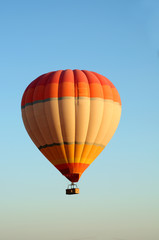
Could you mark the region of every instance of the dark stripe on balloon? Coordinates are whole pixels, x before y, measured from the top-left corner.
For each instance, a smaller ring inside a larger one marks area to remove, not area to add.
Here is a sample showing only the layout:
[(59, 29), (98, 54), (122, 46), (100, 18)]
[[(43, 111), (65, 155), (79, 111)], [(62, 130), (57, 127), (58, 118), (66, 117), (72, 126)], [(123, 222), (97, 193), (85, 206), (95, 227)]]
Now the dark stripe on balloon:
[[(25, 107), (33, 105), (38, 103), (42, 103), (55, 100), (69, 99), (74, 98), (75, 100), (82, 99), (98, 100), (105, 101), (111, 101), (115, 102), (114, 101), (110, 99), (98, 98), (84, 97), (62, 97), (58, 98), (50, 98), (42, 100), (39, 100), (25, 104), (26, 105), (21, 106), (21, 109), (24, 109)], [(117, 101), (116, 103), (118, 103)]]
[(65, 144), (66, 145), (78, 144), (82, 145), (80, 144), (91, 145), (99, 146), (103, 148), (105, 147), (105, 146), (101, 144), (92, 143), (86, 142), (61, 142), (63, 143), (58, 143), (46, 144), (37, 148), (40, 150), (44, 148), (56, 146), (64, 145)]

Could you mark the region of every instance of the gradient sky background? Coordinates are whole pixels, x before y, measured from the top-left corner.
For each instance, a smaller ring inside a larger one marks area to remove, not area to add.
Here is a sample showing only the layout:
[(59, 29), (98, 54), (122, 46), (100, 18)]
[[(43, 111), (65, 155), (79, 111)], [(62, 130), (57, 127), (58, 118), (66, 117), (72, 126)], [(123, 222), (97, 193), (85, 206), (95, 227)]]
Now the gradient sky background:
[[(7, 240), (88, 240), (159, 240), (159, 191), (158, 187), (159, 177), (159, 76), (159, 1), (149, 0), (118, 1), (112, 0), (95, 1), (79, 0), (55, 1), (51, 0), (39, 1), (9, 1), (5, 0), (0, 3), (0, 30), (1, 92), (0, 96), (1, 108), (0, 127), (1, 125), (0, 188), (0, 239)], [(79, 196), (66, 196), (65, 192), (68, 182), (42, 155), (29, 138), (22, 122), (20, 104), (22, 95), (28, 84), (38, 76), (49, 71), (68, 68), (73, 69), (77, 68), (95, 71), (108, 77), (118, 89), (122, 100), (122, 117), (118, 128), (113, 138), (104, 151), (83, 175), (78, 185), (81, 192)]]

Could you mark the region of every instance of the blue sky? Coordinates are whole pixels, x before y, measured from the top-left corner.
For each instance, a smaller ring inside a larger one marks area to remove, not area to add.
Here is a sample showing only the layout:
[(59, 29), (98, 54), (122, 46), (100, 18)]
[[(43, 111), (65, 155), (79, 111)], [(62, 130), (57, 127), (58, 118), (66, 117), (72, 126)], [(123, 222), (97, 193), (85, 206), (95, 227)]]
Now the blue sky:
[[(1, 106), (1, 116), (0, 120), (1, 134), (0, 183), (1, 196), (0, 201), (0, 226), (1, 238), (5, 240), (26, 240), (30, 239), (39, 240), (63, 239), (68, 240), (90, 240), (159, 240), (158, 224), (159, 220), (159, 194), (158, 190), (159, 178), (159, 154), (158, 150), (159, 122), (158, 92), (159, 86), (159, 14), (158, 16), (159, 2), (154, 0), (122, 1), (92, 1), (52, 1), (18, 1), (1, 1), (0, 8), (0, 31), (1, 92), (0, 96)], [(95, 71), (108, 77), (117, 88), (121, 96), (122, 104), (122, 114), (119, 126), (113, 138), (106, 148), (93, 164), (88, 168), (81, 178), (79, 185), (81, 191), (80, 195), (71, 197), (66, 196), (65, 192), (68, 182), (39, 152), (29, 138), (22, 123), (20, 104), (22, 95), (27, 85), (38, 76), (49, 71), (68, 68), (73, 69), (77, 68)]]

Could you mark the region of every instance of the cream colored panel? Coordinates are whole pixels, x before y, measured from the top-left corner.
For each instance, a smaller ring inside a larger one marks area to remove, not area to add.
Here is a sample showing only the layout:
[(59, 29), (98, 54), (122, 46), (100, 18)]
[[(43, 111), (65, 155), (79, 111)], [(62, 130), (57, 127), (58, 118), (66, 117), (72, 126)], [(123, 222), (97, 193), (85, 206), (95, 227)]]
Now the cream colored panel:
[[(67, 158), (67, 161), (70, 163), (74, 163), (74, 158), (75, 146), (74, 141), (75, 143), (75, 98), (73, 97), (71, 98), (64, 98), (60, 100), (59, 101), (59, 113), (60, 117), (61, 129), (64, 143), (65, 142), (67, 143), (63, 146), (65, 146), (65, 150)], [(67, 144), (68, 143), (70, 144)]]
[(89, 122), (90, 110), (90, 98), (80, 98), (75, 100), (76, 101), (75, 108), (76, 115), (75, 119), (76, 123), (75, 130), (75, 141), (78, 143), (84, 143), (86, 139), (88, 127)]
[(43, 137), (42, 136), (38, 126), (36, 120), (34, 116), (34, 112), (33, 107), (34, 106), (30, 105), (26, 107), (25, 106), (25, 111), (27, 120), (30, 128), (34, 135), (34, 137), (35, 135), (37, 139), (40, 144), (40, 146), (42, 146), (46, 144), (46, 143)]
[[(45, 102), (44, 101), (44, 105), (45, 113), (46, 117), (49, 128), (50, 133), (52, 137), (52, 143), (63, 143), (63, 139), (62, 135), (60, 118), (59, 113), (59, 104), (58, 99), (52, 99), (52, 100)], [(66, 149), (62, 146), (64, 145), (62, 145), (54, 147), (52, 151), (53, 151), (56, 156), (56, 160), (60, 161), (59, 160), (67, 162), (67, 158), (65, 150)]]
[(102, 141), (107, 133), (109, 129), (111, 122), (113, 114), (114, 102), (111, 100), (105, 100), (104, 103), (104, 107), (103, 116), (99, 131), (97, 137), (95, 141), (96, 144), (101, 144), (102, 142)]
[(121, 112), (121, 105), (119, 103), (115, 102), (114, 103), (113, 115), (112, 118), (111, 123), (109, 127), (109, 129), (106, 134), (104, 138), (103, 139), (102, 143), (105, 147), (108, 144), (115, 132), (118, 126), (120, 120)]
[(27, 120), (26, 113), (25, 114), (25, 109), (26, 108), (22, 109), (22, 116), (24, 125), (30, 137), (34, 143), (37, 147), (40, 147), (40, 143), (39, 142), (33, 133), (31, 129)]
[(75, 142), (78, 144), (75, 144), (74, 162), (78, 163), (80, 161), (82, 152), (83, 152), (84, 144), (84, 143), (86, 139), (88, 128), (90, 112), (90, 98), (85, 98), (81, 97), (81, 98), (76, 99), (75, 112), (76, 110), (75, 125)]
[(75, 142), (75, 98), (73, 97), (71, 98), (64, 98), (60, 100), (59, 99), (58, 105), (59, 103), (59, 111), (61, 127), (63, 139), (64, 142), (68, 142), (73, 143)]
[(103, 115), (104, 105), (104, 99), (99, 99), (95, 98), (97, 99), (90, 99), (90, 117), (89, 122), (87, 135), (86, 142), (90, 143), (94, 143), (95, 140), (99, 131), (99, 129), (101, 125)]
[(44, 103), (45, 112), (47, 120), (52, 138), (54, 143), (62, 143), (63, 141), (61, 129), (61, 126), (59, 114), (59, 106), (58, 99), (53, 99), (53, 100), (45, 102)]
[(45, 112), (44, 104), (42, 101), (41, 103), (37, 103), (33, 105), (34, 115), (38, 126), (42, 136), (43, 136), (44, 140), (45, 140), (45, 144), (52, 144), (53, 142), (53, 140), (51, 136), (49, 128), (49, 124), (48, 124)]

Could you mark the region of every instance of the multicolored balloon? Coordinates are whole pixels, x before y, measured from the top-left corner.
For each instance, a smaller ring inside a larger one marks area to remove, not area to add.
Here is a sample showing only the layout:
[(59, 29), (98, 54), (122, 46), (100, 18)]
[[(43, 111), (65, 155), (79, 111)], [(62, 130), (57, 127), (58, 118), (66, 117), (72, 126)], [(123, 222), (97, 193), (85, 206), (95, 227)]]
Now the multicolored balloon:
[(119, 123), (121, 112), (121, 102), (119, 94), (114, 85), (105, 77), (97, 73), (85, 70), (59, 70), (42, 75), (33, 81), (26, 89), (23, 95), (21, 106), (24, 124), (27, 131), (32, 140), (41, 152), (64, 176), (72, 182), (78, 182), (82, 174), (101, 152), (109, 142), (116, 130)]

